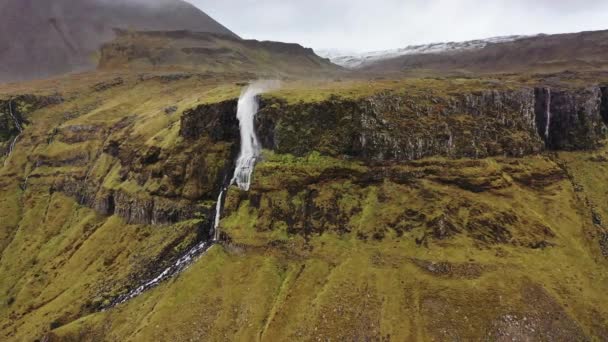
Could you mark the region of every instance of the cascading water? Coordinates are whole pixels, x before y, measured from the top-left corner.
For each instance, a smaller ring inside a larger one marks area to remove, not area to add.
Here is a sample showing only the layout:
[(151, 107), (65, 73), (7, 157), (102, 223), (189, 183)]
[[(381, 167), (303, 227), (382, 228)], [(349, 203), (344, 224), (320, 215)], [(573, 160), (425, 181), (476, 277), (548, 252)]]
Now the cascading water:
[(551, 89), (547, 87), (546, 92), (547, 90), (546, 103), (546, 119), (545, 136), (545, 140), (548, 144), (550, 135), (551, 113)]
[(237, 185), (241, 190), (248, 191), (250, 187), (253, 170), (260, 153), (260, 145), (254, 127), (254, 120), (259, 108), (256, 96), (263, 92), (268, 87), (268, 83), (254, 83), (244, 90), (238, 102), (237, 117), (240, 124), (240, 130), (241, 144), (239, 156), (237, 160), (234, 176), (231, 183)]
[[(258, 81), (248, 86), (242, 93), (238, 101), (237, 116), (239, 122), (241, 141), (240, 152), (236, 164), (233, 177), (229, 185), (235, 184), (242, 190), (246, 191), (250, 190), (251, 178), (254, 167), (260, 155), (260, 145), (255, 132), (254, 118), (259, 108), (256, 97), (267, 90), (278, 87), (278, 81)], [(202, 241), (188, 251), (173, 264), (168, 267), (155, 278), (146, 282), (134, 290), (115, 299), (109, 307), (115, 306), (123, 303), (154, 287), (164, 280), (169, 278), (183, 271), (210, 247), (220, 239), (220, 233), (219, 226), (224, 196), (227, 188), (223, 186), (220, 191), (216, 205), (215, 212), (212, 241)]]
[(222, 202), (225, 189), (221, 189), (216, 205), (215, 218), (214, 217), (213, 236), (213, 241), (215, 242), (219, 241), (220, 237), (219, 225), (221, 218), (221, 216)]
[[(240, 152), (236, 164), (234, 175), (231, 181), (231, 185), (236, 184), (242, 191), (249, 191), (251, 183), (251, 177), (256, 163), (260, 155), (261, 147), (255, 131), (255, 117), (259, 109), (259, 105), (257, 101), (257, 96), (267, 90), (279, 87), (279, 81), (258, 81), (250, 85), (242, 92), (238, 102), (237, 113), (237, 117), (239, 121), (240, 135), (241, 140), (240, 147)], [(217, 204), (214, 231), (214, 241), (218, 241), (220, 237), (219, 226), (221, 215), (221, 204), (225, 189), (220, 192)]]
[(21, 124), (15, 115), (12, 109), (12, 101), (10, 100), (9, 99), (8, 104), (9, 114), (13, 120), (16, 128), (17, 128), (18, 132), (17, 137), (16, 135), (9, 147), (9, 149), (4, 162), (4, 166), (6, 166), (9, 159), (12, 154), (12, 153), (19, 138), (23, 131)]

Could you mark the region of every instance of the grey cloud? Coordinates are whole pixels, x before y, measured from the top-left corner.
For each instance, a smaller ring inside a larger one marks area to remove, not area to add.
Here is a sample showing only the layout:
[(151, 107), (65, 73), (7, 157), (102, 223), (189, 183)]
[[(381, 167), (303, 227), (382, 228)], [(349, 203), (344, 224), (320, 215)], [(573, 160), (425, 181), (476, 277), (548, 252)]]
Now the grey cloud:
[(502, 35), (570, 32), (608, 28), (608, 1), (602, 0), (484, 0), (296, 0), (191, 0), (191, 2), (232, 30), (247, 38), (296, 42), (315, 48), (335, 48), (359, 51), (395, 48), (407, 45), (441, 41), (465, 40)]

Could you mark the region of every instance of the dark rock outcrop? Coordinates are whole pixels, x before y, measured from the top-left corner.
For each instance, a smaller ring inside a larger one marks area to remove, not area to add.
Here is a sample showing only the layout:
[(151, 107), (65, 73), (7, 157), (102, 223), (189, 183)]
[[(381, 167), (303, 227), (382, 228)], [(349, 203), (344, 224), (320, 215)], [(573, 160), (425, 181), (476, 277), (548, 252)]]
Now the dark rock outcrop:
[(208, 217), (212, 209), (198, 205), (193, 201), (182, 198), (169, 198), (142, 193), (132, 193), (118, 189), (107, 189), (91, 180), (85, 180), (79, 181), (72, 178), (66, 178), (56, 182), (53, 186), (51, 191), (59, 191), (76, 199), (82, 205), (92, 208), (102, 215), (108, 216), (115, 215), (123, 218), (127, 224), (146, 224), (158, 225), (171, 224), (196, 218)]
[(600, 88), (602, 96), (601, 99), (601, 107), (600, 109), (601, 115), (605, 123), (608, 123), (608, 86), (604, 86)]
[(264, 147), (274, 149), (281, 153), (303, 155), (315, 149), (329, 155), (355, 157), (376, 161), (407, 161), (433, 156), (481, 158), (491, 156), (519, 156), (541, 152), (543, 145), (537, 134), (534, 112), (534, 90), (528, 89), (503, 91), (486, 91), (443, 98), (429, 96), (423, 99), (405, 94), (383, 93), (359, 100), (333, 97), (322, 102), (289, 104), (278, 99), (264, 99), (257, 121), (258, 131)]
[(0, 141), (7, 141), (11, 136), (16, 135), (19, 131), (16, 126), (15, 119), (17, 120), (19, 125), (28, 124), (27, 117), (29, 113), (50, 105), (61, 103), (63, 100), (60, 95), (48, 96), (39, 96), (26, 94), (16, 96), (6, 99), (0, 99)]
[(203, 136), (209, 136), (214, 141), (228, 141), (232, 142), (239, 139), (239, 123), (236, 116), (237, 104), (237, 100), (228, 100), (214, 104), (204, 104), (184, 112), (181, 121), (181, 126), (180, 135), (185, 138), (190, 139), (197, 139)]
[[(260, 99), (261, 109), (256, 119), (256, 128), (263, 147), (282, 153), (288, 153), (300, 156), (315, 151), (332, 156), (357, 158), (374, 162), (415, 160), (435, 156), (454, 158), (482, 158), (494, 156), (519, 157), (538, 153), (544, 150), (581, 150), (595, 148), (607, 134), (603, 116), (608, 117), (608, 88), (593, 86), (585, 88), (556, 88), (544, 87), (478, 91), (447, 96), (415, 95), (386, 92), (359, 99), (355, 99), (333, 96), (323, 101), (310, 103), (289, 103), (281, 98), (265, 97)], [(187, 139), (196, 139), (202, 136), (209, 136), (215, 141), (238, 141), (238, 121), (236, 117), (236, 100), (229, 100), (215, 104), (206, 104), (184, 112), (180, 134)]]
[(602, 112), (603, 90), (599, 87), (595, 86), (581, 89), (568, 89), (540, 88), (536, 90), (537, 99), (536, 101), (537, 123), (539, 135), (544, 138), (547, 148), (553, 150), (582, 150), (596, 148), (602, 139), (606, 138), (606, 128)]
[(62, 97), (58, 95), (50, 96), (39, 96), (27, 94), (15, 96), (7, 99), (0, 99), (0, 154), (5, 154), (11, 141), (20, 133), (20, 128), (29, 123), (27, 117), (29, 113), (47, 106), (57, 104), (63, 101)]

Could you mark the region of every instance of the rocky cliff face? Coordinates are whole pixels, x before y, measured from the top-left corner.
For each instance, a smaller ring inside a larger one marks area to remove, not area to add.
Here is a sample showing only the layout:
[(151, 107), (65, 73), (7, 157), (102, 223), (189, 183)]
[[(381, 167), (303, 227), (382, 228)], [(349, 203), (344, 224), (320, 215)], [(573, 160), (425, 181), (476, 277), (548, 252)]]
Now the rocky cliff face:
[(50, 105), (62, 102), (61, 96), (37, 96), (27, 94), (0, 100), (0, 154), (6, 154), (11, 141), (20, 133), (19, 128), (28, 124), (27, 115), (31, 112)]
[[(601, 113), (602, 93), (599, 87), (578, 89), (525, 88), (514, 90), (492, 90), (454, 95), (446, 98), (429, 95), (422, 97), (390, 93), (381, 94), (358, 100), (335, 97), (319, 103), (303, 103), (289, 104), (279, 99), (265, 98), (258, 119), (259, 130), (264, 147), (275, 150), (280, 153), (290, 153), (302, 156), (314, 150), (334, 156), (348, 156), (374, 161), (408, 161), (434, 156), (441, 156), (453, 158), (482, 158), (490, 156), (522, 156), (538, 153), (544, 149), (563, 150), (592, 149), (605, 137), (606, 129)], [(546, 133), (547, 119), (551, 122)]]
[(536, 96), (537, 122), (540, 136), (544, 139), (547, 148), (555, 150), (576, 150), (596, 148), (601, 140), (606, 137), (606, 127), (602, 111), (606, 104), (606, 99), (600, 87), (595, 86), (574, 90), (570, 89), (566, 90), (546, 87), (537, 89)]
[(221, 141), (234, 142), (240, 140), (239, 127), (239, 123), (236, 116), (237, 106), (237, 100), (228, 100), (215, 104), (207, 104), (185, 111), (181, 120), (180, 131), (180, 135), (187, 139), (197, 139), (203, 136), (208, 136), (214, 141)]
[(600, 87), (602, 95), (601, 108), (601, 114), (604, 121), (604, 122), (608, 122), (608, 87), (604, 86)]
[[(520, 157), (539, 153), (544, 150), (578, 150), (596, 148), (607, 132), (602, 116), (606, 106), (606, 88), (594, 87), (574, 89), (538, 88), (487, 90), (441, 96), (431, 94), (413, 95), (385, 92), (359, 99), (344, 98), (335, 96), (323, 101), (311, 103), (291, 103), (276, 97), (261, 97), (261, 109), (255, 122), (262, 146), (281, 154), (304, 156), (316, 151), (327, 156), (351, 158), (376, 163), (412, 161), (428, 157), (469, 158), (477, 159), (495, 156)], [(103, 187), (104, 178), (94, 179), (82, 174), (79, 179), (68, 178), (56, 184), (56, 188), (78, 198), (79, 202), (108, 215), (116, 214), (130, 223), (153, 224), (168, 224), (210, 215), (209, 207), (203, 209), (195, 204), (200, 200), (215, 200), (215, 194), (230, 171), (239, 141), (239, 130), (236, 115), (237, 101), (233, 99), (217, 103), (205, 104), (183, 111), (179, 134), (185, 141), (169, 150), (154, 148), (138, 148), (136, 143), (107, 138), (110, 131), (129, 129), (129, 123), (122, 122), (106, 132), (92, 127), (65, 127), (54, 134), (59, 141), (71, 143), (93, 139), (104, 140), (103, 152), (120, 161), (121, 168), (116, 177), (122, 182), (129, 181), (140, 186), (158, 182), (149, 192), (137, 193)], [(39, 159), (37, 164), (58, 166), (89, 163), (89, 156), (75, 156), (64, 161)], [(210, 161), (209, 152), (224, 145), (214, 161)]]
[[(234, 157), (232, 142), (214, 140), (215, 131), (208, 131), (209, 135), (198, 136), (196, 140), (190, 140), (166, 150), (152, 147), (143, 148), (131, 141), (117, 141), (101, 134), (104, 140), (103, 153), (115, 159), (118, 163), (99, 174), (92, 167), (86, 172), (58, 179), (53, 186), (53, 191), (61, 191), (76, 198), (80, 204), (93, 208), (103, 215), (116, 215), (122, 218), (129, 224), (141, 224), (164, 225), (199, 218), (207, 218), (211, 216), (211, 205), (203, 205), (202, 202), (214, 200), (217, 191), (231, 169)], [(89, 156), (82, 156), (61, 161), (43, 162), (38, 165), (51, 165), (56, 167), (82, 165), (90, 163)], [(111, 186), (112, 183), (121, 183), (144, 189), (144, 191), (133, 191), (127, 188)], [(57, 141), (67, 143), (66, 136), (61, 129), (56, 137)], [(218, 116), (208, 115), (209, 120), (220, 120), (219, 111)], [(77, 139), (82, 139), (86, 132), (80, 131)], [(88, 132), (94, 135), (99, 134), (99, 129)], [(63, 129), (71, 131), (74, 127), (68, 127)]]

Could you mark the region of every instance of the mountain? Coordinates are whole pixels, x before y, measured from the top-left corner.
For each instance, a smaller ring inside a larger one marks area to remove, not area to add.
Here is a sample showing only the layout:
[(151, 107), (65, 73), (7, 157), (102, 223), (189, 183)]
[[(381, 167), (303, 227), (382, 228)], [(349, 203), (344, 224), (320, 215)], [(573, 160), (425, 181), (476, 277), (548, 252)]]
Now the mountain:
[(0, 12), (3, 18), (0, 23), (0, 82), (14, 81), (48, 77), (68, 72), (92, 69), (96, 66), (97, 51), (102, 44), (115, 38), (114, 28), (137, 30), (186, 30), (215, 33), (237, 38), (235, 34), (192, 5), (182, 0), (29, 0), (5, 0), (0, 3)]
[(518, 36), (498, 38), (460, 43), (435, 44), (410, 48), (384, 53), (365, 54), (363, 58), (333, 57), (334, 62), (352, 66), (362, 71), (385, 73), (427, 71), (438, 73), (486, 73), (509, 72), (557, 72), (567, 70), (605, 70), (608, 66), (608, 31), (592, 31), (588, 32), (550, 35), (539, 35), (526, 37)]
[(515, 36), (504, 36), (485, 39), (465, 41), (466, 42), (447, 42), (417, 45), (411, 45), (404, 48), (360, 53), (348, 52), (344, 52), (337, 50), (321, 50), (315, 51), (321, 56), (329, 59), (334, 63), (350, 69), (362, 68), (383, 61), (403, 56), (411, 55), (430, 54), (441, 54), (461, 51), (476, 50), (481, 49), (490, 44), (512, 41), (524, 38), (525, 36)]
[[(297, 44), (240, 39), (229, 32), (198, 32), (166, 25), (169, 30), (102, 28), (108, 35), (88, 47), (97, 54), (87, 72), (0, 85), (0, 341), (595, 341), (608, 341), (608, 72), (593, 67), (602, 63), (605, 40), (601, 33), (524, 38), (410, 48), (417, 53), (377, 61), (349, 72)], [(57, 59), (70, 58), (60, 71), (88, 61), (75, 42), (91, 23), (83, 19), (69, 31), (57, 24), (61, 49), (40, 49), (47, 25), (28, 34), (38, 40), (16, 42)], [(154, 5), (144, 0), (131, 0), (122, 10), (138, 5), (136, 13), (158, 13), (157, 24), (165, 15), (169, 0)], [(403, 70), (419, 70), (418, 62), (440, 73), (468, 73), (464, 76), (404, 77)], [(69, 6), (82, 14), (84, 4), (109, 7), (119, 17), (118, 2), (93, 3), (88, 0)], [(590, 69), (546, 73), (539, 61), (560, 71), (578, 64)], [(541, 70), (545, 72), (484, 74), (503, 70)]]
[(126, 70), (156, 69), (219, 72), (246, 72), (265, 77), (279, 77), (288, 75), (313, 76), (330, 75), (341, 70), (341, 68), (316, 55), (312, 49), (305, 48), (298, 44), (240, 39), (235, 37), (210, 33), (202, 33), (186, 31), (156, 31), (138, 32), (117, 30), (117, 38), (111, 42), (104, 44), (100, 50), (99, 69), (104, 71), (121, 69)]

